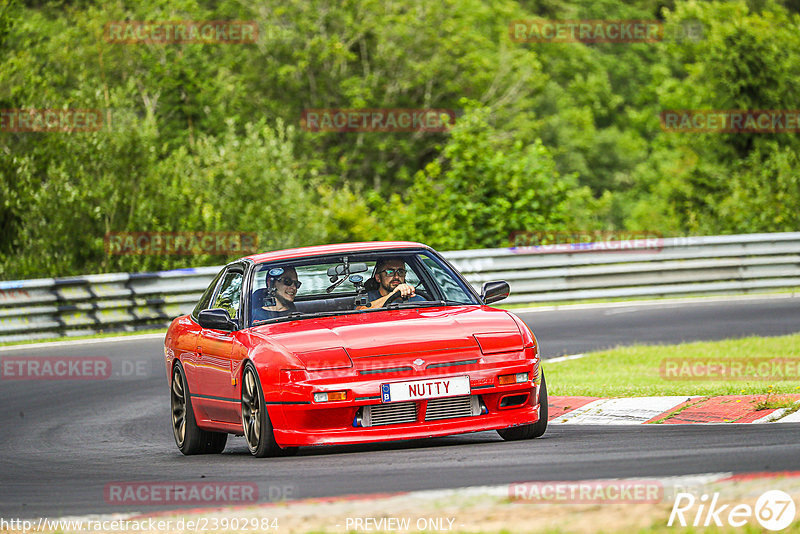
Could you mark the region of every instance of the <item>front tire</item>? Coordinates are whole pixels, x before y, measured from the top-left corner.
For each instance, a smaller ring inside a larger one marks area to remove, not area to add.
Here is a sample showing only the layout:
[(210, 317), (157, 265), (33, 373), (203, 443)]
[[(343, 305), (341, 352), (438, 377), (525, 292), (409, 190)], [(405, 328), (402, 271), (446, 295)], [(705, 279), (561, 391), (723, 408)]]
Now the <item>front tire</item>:
[(272, 456), (285, 456), (297, 453), (297, 447), (281, 448), (275, 441), (273, 429), (268, 415), (260, 382), (254, 366), (251, 362), (247, 362), (243, 372), (241, 400), (241, 413), (244, 436), (251, 454), (256, 457), (260, 458)]
[(545, 433), (548, 422), (548, 397), (544, 372), (542, 369), (541, 385), (539, 391), (538, 401), (540, 406), (539, 413), (539, 420), (533, 424), (519, 426), (505, 429), (497, 430), (498, 434), (506, 441), (510, 441), (537, 438), (541, 436)]
[(207, 454), (221, 453), (224, 449), (227, 441), (227, 433), (221, 433), (202, 430), (197, 426), (193, 411), (187, 380), (181, 364), (177, 363), (173, 371), (171, 393), (172, 426), (174, 439), (179, 449), (184, 455)]

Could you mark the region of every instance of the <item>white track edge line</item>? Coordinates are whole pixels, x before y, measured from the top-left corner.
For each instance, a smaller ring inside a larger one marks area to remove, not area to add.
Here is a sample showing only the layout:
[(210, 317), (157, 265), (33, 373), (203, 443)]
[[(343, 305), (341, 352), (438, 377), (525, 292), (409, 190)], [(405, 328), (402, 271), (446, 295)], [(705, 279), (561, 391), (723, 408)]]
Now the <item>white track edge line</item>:
[(641, 300), (599, 303), (566, 304), (560, 305), (559, 304), (526, 308), (507, 309), (505, 310), (515, 314), (554, 311), (561, 311), (641, 306), (647, 306), (679, 304), (714, 303), (719, 302), (782, 299), (800, 298), (800, 293), (785, 293), (780, 294), (750, 295), (742, 295), (726, 297), (713, 297), (670, 298), (651, 300)]
[(118, 336), (103, 338), (96, 338), (36, 343), (31, 343), (16, 345), (0, 346), (0, 352), (31, 349), (91, 344), (126, 341), (133, 341), (151, 339), (164, 339), (166, 334), (166, 329), (165, 333), (145, 334), (122, 336)]
[(554, 358), (548, 358), (540, 360), (543, 362), (552, 363), (557, 363), (570, 360), (583, 358), (587, 355), (581, 352), (580, 354), (568, 355), (558, 357)]

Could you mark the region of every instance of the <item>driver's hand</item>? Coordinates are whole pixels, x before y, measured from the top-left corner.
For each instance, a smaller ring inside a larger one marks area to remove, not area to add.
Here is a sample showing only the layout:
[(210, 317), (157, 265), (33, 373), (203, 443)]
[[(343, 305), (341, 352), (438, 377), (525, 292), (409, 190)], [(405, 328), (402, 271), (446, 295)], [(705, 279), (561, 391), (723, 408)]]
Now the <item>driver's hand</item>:
[(402, 298), (408, 298), (415, 295), (415, 290), (414, 286), (404, 283), (399, 285), (394, 289), (393, 293), (400, 292)]

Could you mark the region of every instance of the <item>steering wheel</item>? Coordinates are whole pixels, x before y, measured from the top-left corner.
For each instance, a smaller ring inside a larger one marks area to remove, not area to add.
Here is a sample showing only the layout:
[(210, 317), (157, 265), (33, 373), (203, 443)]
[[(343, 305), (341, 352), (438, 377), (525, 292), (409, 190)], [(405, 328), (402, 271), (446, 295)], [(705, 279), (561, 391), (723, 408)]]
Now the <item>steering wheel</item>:
[[(390, 304), (400, 299), (407, 300), (407, 298), (403, 298), (400, 292), (395, 292), (384, 302), (383, 307), (387, 307)], [(418, 295), (422, 297), (426, 300), (432, 300), (430, 296), (425, 290), (415, 289), (415, 295)]]

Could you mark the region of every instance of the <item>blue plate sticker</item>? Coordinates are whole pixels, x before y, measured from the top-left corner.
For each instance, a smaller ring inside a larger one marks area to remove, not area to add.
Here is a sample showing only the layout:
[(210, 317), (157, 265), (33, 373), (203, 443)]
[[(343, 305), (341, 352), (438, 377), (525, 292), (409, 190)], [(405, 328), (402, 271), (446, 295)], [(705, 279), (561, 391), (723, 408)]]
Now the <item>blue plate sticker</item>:
[(382, 384), (381, 387), (382, 398), (382, 402), (390, 402), (391, 400), (389, 384)]

